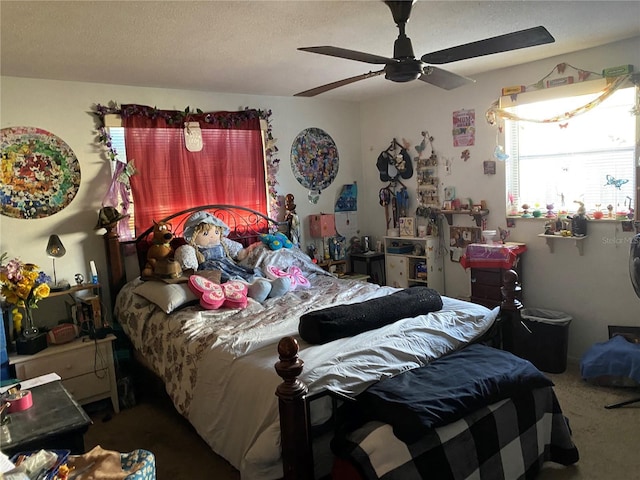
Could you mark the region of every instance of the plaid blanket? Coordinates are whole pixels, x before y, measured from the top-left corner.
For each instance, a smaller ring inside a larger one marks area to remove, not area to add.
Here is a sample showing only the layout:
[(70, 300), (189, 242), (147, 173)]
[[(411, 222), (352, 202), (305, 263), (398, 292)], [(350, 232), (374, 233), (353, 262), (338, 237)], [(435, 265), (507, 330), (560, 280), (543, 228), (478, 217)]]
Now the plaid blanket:
[(562, 412), (552, 387), (544, 387), (531, 390), (509, 399), (500, 401), (479, 409), (452, 423), (434, 429), (414, 443), (406, 444), (395, 437), (391, 425), (375, 421), (371, 421), (352, 431), (338, 432), (331, 445), (334, 454), (352, 463), (365, 479), (403, 480), (426, 479), (451, 480), (475, 479), (482, 480), (505, 479), (510, 480), (534, 478), (546, 460), (568, 465), (577, 462), (579, 457), (577, 449), (572, 441), (569, 426)]

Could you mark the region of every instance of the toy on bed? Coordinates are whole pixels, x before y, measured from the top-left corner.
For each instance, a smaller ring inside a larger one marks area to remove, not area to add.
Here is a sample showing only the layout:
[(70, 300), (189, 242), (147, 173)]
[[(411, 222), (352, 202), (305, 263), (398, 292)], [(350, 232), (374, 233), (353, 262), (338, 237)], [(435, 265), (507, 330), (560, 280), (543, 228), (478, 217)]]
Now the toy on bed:
[(206, 309), (213, 310), (222, 307), (243, 309), (247, 306), (248, 288), (246, 284), (239, 281), (232, 280), (220, 285), (200, 275), (191, 275), (188, 282), (190, 290), (199, 298), (199, 302), (202, 307)]
[(144, 278), (152, 277), (155, 273), (158, 262), (166, 261), (172, 258), (174, 251), (171, 242), (174, 238), (173, 228), (170, 223), (154, 221), (152, 244), (147, 252), (145, 266), (140, 275)]
[(282, 248), (292, 248), (293, 244), (282, 232), (277, 232), (272, 234), (262, 234), (260, 238), (262, 242), (266, 245), (272, 250), (278, 250)]
[(283, 295), (291, 289), (291, 280), (285, 277), (274, 280), (266, 278), (260, 269), (246, 267), (237, 263), (246, 257), (255, 244), (245, 248), (240, 243), (227, 238), (230, 231), (229, 227), (220, 219), (205, 211), (199, 211), (192, 214), (185, 222), (183, 235), (187, 244), (179, 247), (176, 251), (175, 258), (180, 264), (183, 270), (191, 269), (198, 270), (220, 270), (222, 283), (232, 280), (239, 280), (248, 283), (248, 296), (261, 303), (268, 298), (278, 297)]

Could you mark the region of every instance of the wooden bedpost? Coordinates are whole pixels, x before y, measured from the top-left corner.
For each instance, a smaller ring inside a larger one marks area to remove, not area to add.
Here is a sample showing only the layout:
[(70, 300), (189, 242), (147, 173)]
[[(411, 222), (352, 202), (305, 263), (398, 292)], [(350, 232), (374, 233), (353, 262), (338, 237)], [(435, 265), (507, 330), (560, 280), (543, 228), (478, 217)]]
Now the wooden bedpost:
[(117, 222), (104, 227), (107, 231), (103, 236), (108, 266), (108, 279), (109, 291), (111, 302), (111, 306), (112, 310), (115, 304), (116, 295), (124, 285), (126, 281), (126, 276), (123, 257), (120, 248), (119, 236), (117, 232)]
[(299, 347), (296, 338), (289, 336), (281, 339), (278, 344), (279, 361), (275, 365), (275, 370), (284, 381), (276, 388), (276, 395), (279, 399), (279, 407), (283, 469), (283, 480), (311, 480), (314, 476), (313, 458), (308, 410), (306, 399), (308, 389), (306, 385), (296, 377), (301, 374), (304, 362), (298, 358)]
[(504, 271), (503, 278), (503, 286), (501, 289), (503, 299), (500, 308), (500, 321), (502, 328), (501, 337), (502, 335), (502, 349), (513, 352), (513, 332), (514, 326), (522, 321), (521, 314), (522, 304), (519, 299), (521, 292), (521, 288), (518, 283), (518, 274), (513, 270)]

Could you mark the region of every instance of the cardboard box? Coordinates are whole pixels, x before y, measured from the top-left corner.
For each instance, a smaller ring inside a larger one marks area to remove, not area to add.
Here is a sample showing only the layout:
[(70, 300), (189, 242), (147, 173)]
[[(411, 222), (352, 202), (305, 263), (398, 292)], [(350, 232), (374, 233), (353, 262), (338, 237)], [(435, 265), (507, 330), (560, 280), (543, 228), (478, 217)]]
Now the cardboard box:
[(558, 79), (547, 80), (546, 85), (547, 89), (548, 88), (565, 85), (572, 84), (574, 83), (574, 79), (573, 76), (566, 76), (568, 77), (556, 78)]
[(310, 215), (310, 233), (313, 238), (321, 238), (334, 236), (336, 234), (335, 223), (335, 218), (334, 214), (319, 214), (315, 215)]
[(603, 77), (615, 77), (629, 74), (634, 72), (634, 66), (630, 64), (626, 64), (628, 65), (623, 65), (615, 67), (611, 67), (603, 69), (602, 73)]
[(523, 85), (519, 85), (521, 86), (515, 86), (503, 87), (502, 90), (502, 96), (506, 96), (525, 92), (527, 88)]

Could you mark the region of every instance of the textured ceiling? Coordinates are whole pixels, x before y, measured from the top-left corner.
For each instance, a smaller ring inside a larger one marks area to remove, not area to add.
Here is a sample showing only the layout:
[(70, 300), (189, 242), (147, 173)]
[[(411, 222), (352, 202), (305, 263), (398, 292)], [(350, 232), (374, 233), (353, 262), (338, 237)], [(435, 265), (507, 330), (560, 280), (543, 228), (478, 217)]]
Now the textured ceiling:
[[(2, 75), (262, 95), (291, 96), (297, 92), (381, 68), (375, 65), (297, 51), (297, 47), (330, 45), (389, 57), (393, 56), (393, 44), (398, 32), (388, 7), (378, 0), (360, 1), (2, 1), (0, 5), (1, 33), (1, 71)], [(442, 65), (448, 70), (466, 76), (558, 55), (640, 35), (640, 1), (422, 1), (415, 4), (405, 33), (411, 38), (416, 56), (465, 43), (539, 25), (545, 26), (556, 39), (557, 43)], [(424, 82), (392, 83), (381, 76), (361, 81), (323, 94), (319, 97), (358, 101), (413, 88), (443, 91)]]

